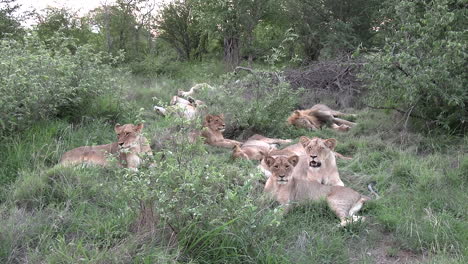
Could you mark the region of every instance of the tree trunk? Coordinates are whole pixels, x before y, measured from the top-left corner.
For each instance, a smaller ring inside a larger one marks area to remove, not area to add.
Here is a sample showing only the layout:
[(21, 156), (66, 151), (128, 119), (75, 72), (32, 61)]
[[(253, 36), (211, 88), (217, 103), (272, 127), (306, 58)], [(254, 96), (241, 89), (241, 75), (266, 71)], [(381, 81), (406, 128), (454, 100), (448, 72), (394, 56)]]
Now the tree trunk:
[(317, 61), (320, 55), (320, 53), (322, 46), (320, 42), (320, 39), (307, 37), (305, 40), (304, 47), (304, 51), (306, 55), (308, 60), (313, 61)]
[(112, 49), (112, 41), (110, 29), (110, 21), (109, 8), (106, 4), (106, 6), (104, 6), (105, 14), (105, 21), (106, 33), (107, 49), (108, 53), (110, 53)]
[(224, 40), (224, 61), (227, 69), (229, 70), (233, 70), (239, 63), (239, 39), (236, 37), (231, 37), (233, 36), (229, 37), (225, 37)]

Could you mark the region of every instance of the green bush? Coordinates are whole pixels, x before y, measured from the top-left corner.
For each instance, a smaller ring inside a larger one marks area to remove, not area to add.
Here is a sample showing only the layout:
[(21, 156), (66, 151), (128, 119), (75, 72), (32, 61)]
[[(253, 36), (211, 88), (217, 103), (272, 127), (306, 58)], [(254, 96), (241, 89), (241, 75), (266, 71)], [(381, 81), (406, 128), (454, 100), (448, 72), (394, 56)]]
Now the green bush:
[(223, 113), (229, 116), (229, 124), (225, 135), (230, 136), (238, 136), (239, 132), (245, 131), (247, 133), (259, 133), (269, 136), (289, 136), (293, 129), (286, 125), (286, 120), (293, 110), (297, 108), (297, 103), (302, 90), (292, 90), (288, 83), (282, 81), (279, 76), (272, 73), (255, 72), (245, 76), (241, 76), (231, 73), (225, 75), (221, 86), (216, 88), (212, 91), (207, 91), (210, 95), (205, 97), (209, 106), (209, 110), (213, 113)]
[[(120, 104), (122, 95), (119, 83), (125, 75), (104, 62), (105, 56), (99, 53), (95, 53), (89, 45), (77, 47), (73, 55), (68, 48), (74, 40), (63, 41), (61, 46), (49, 51), (34, 33), (22, 42), (11, 40), (1, 40), (0, 45), (0, 92), (2, 96), (0, 100), (0, 127), (3, 135), (16, 131), (25, 129), (37, 121), (56, 117), (70, 119), (77, 119), (84, 115), (88, 114), (89, 106), (100, 96), (110, 96), (115, 104)], [(93, 107), (92, 115), (100, 115), (101, 111)]]
[(370, 93), (369, 102), (376, 106), (388, 108), (395, 108), (421, 118), (444, 128), (461, 130), (466, 128), (468, 112), (467, 104), (468, 98), (466, 67), (467, 54), (466, 29), (466, 8), (461, 0), (451, 1), (447, 0), (433, 1), (395, 1), (388, 1), (388, 6), (385, 10), (380, 30), (385, 33), (386, 40), (383, 49), (376, 54), (369, 56), (369, 63), (364, 68), (362, 76), (367, 82)]

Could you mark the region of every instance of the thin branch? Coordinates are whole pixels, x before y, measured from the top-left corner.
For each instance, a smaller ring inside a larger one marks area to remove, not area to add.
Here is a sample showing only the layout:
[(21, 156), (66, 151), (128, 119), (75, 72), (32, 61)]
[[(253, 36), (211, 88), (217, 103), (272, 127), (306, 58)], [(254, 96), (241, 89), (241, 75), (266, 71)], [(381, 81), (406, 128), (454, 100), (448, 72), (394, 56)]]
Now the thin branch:
[(393, 110), (401, 113), (405, 115), (406, 115), (409, 113), (411, 117), (413, 117), (424, 120), (429, 121), (434, 121), (418, 115), (412, 113), (412, 108), (410, 111), (406, 111), (393, 107), (378, 107), (365, 104), (363, 104), (367, 107), (372, 108), (370, 109), (388, 110)]

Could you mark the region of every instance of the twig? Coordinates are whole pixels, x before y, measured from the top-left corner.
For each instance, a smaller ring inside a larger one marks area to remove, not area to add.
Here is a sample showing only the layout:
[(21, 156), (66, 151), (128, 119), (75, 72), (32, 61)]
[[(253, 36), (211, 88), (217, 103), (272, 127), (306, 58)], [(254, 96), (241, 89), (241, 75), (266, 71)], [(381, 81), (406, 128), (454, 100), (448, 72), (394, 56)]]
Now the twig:
[(249, 72), (253, 74), (254, 74), (254, 71), (250, 68), (239, 66), (238, 65), (235, 69), (235, 72), (237, 72), (241, 70), (244, 70)]
[[(388, 110), (393, 110), (401, 113), (407, 115), (409, 111), (404, 111), (400, 109), (393, 107), (380, 107), (372, 106), (365, 104), (364, 104), (365, 106), (373, 109)], [(433, 121), (431, 120), (418, 115), (412, 114), (412, 110), (411, 108), (410, 115), (412, 117), (413, 117), (428, 121)]]

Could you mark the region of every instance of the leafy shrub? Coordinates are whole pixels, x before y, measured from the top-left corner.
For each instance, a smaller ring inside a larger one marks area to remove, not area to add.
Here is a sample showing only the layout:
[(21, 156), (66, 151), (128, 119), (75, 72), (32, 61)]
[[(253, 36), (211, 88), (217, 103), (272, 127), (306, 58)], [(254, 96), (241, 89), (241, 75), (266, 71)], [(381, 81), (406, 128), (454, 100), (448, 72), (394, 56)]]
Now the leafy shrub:
[(468, 96), (466, 73), (467, 45), (465, 31), (466, 10), (462, 0), (450, 1), (446, 0), (436, 1), (389, 1), (384, 16), (381, 30), (385, 31), (386, 41), (382, 51), (369, 57), (369, 64), (365, 66), (362, 76), (367, 81), (370, 92), (370, 102), (374, 105), (397, 109), (433, 122), (446, 129), (463, 129), (467, 123), (468, 110), (467, 106)]
[(297, 106), (298, 98), (303, 90), (292, 90), (288, 83), (284, 82), (278, 75), (258, 72), (254, 72), (243, 77), (231, 73), (224, 75), (224, 79), (222, 85), (213, 91), (208, 91), (209, 95), (205, 97), (208, 104), (214, 106), (209, 108), (212, 113), (223, 113), (229, 115), (230, 126), (224, 134), (230, 136), (237, 136), (239, 132), (246, 131), (246, 133), (261, 133), (265, 135), (282, 135), (285, 131), (289, 131), (286, 125), (286, 119)]
[[(0, 45), (0, 92), (2, 96), (0, 100), (0, 124), (1, 130), (10, 133), (14, 131), (23, 130), (35, 122), (55, 117), (76, 119), (88, 113), (88, 107), (97, 97), (106, 95), (110, 97), (115, 104), (121, 104), (121, 88), (118, 84), (124, 74), (104, 63), (105, 56), (99, 53), (95, 53), (89, 45), (77, 47), (73, 55), (68, 48), (73, 42), (72, 40), (62, 41), (62, 46), (49, 51), (34, 33), (22, 42), (11, 40), (1, 40)], [(94, 106), (93, 114), (97, 115), (101, 114)]]

